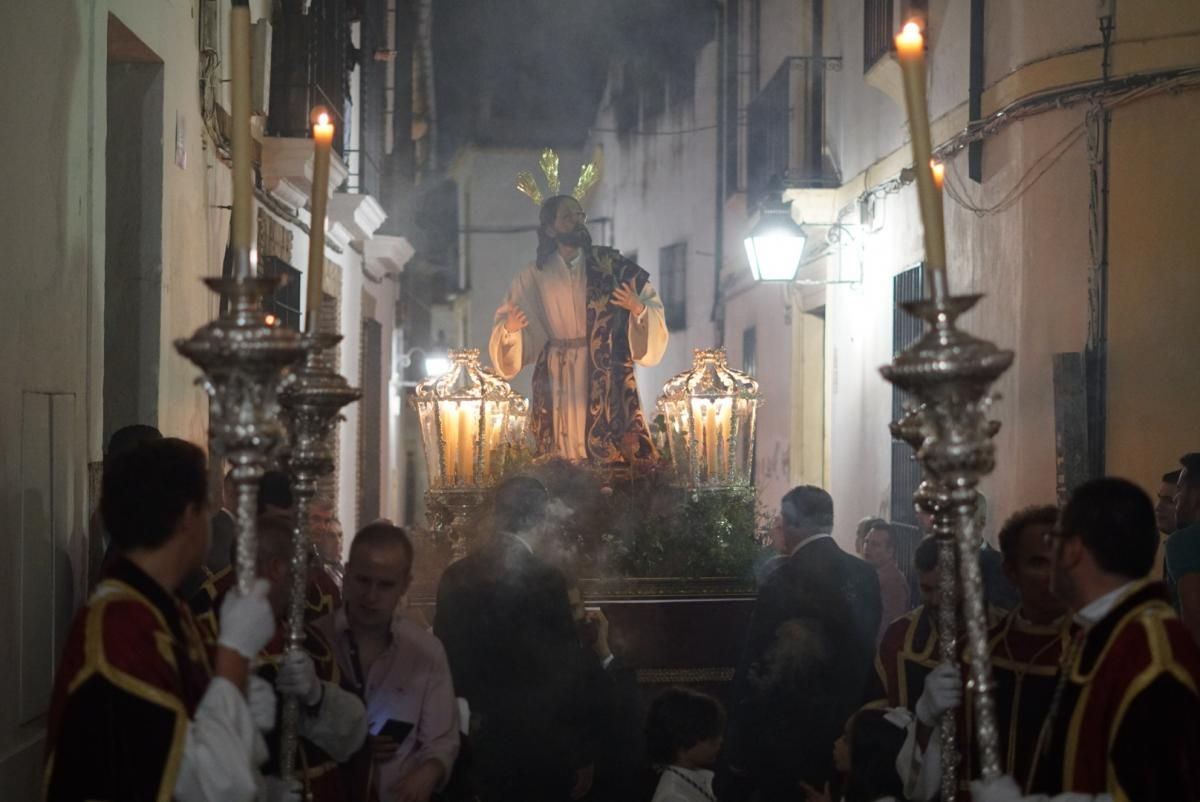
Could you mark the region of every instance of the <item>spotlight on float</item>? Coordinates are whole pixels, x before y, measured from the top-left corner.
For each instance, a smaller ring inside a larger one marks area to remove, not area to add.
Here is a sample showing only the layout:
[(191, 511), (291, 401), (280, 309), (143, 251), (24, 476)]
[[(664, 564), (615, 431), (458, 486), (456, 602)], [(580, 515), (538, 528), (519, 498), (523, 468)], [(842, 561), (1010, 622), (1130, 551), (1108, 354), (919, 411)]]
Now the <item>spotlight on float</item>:
[(744, 241), (748, 262), (755, 282), (794, 282), (799, 269), (806, 239), (802, 229), (793, 219), (788, 205), (779, 200), (769, 199), (762, 204)]

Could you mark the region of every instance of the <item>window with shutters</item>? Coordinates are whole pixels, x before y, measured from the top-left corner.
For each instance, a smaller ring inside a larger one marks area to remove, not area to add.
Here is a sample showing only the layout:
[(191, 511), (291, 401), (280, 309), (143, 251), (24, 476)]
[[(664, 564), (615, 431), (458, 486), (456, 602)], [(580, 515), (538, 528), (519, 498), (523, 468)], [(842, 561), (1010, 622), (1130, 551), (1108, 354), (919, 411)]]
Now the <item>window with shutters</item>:
[(297, 331), (301, 329), (302, 302), (300, 288), (300, 272), (282, 259), (275, 256), (260, 256), (259, 263), (262, 276), (279, 276), (282, 280), (281, 284), (267, 297), (263, 301), (263, 308), (266, 313), (275, 317), (279, 325)]
[(757, 331), (756, 326), (750, 326), (743, 331), (742, 344), (742, 370), (750, 376), (756, 376), (757, 358)]
[(664, 307), (667, 328), (672, 331), (686, 328), (687, 322), (686, 297), (686, 259), (687, 247), (686, 243), (677, 243), (660, 249), (659, 264), (659, 282), (658, 291)]

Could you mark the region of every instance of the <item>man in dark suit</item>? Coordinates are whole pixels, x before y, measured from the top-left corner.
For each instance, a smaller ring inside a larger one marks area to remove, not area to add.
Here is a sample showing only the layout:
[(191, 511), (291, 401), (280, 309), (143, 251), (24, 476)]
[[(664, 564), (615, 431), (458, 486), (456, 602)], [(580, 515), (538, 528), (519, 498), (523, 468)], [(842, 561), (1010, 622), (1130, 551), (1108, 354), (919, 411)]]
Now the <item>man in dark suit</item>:
[(536, 479), (515, 476), (499, 485), (494, 496), (494, 534), (479, 550), (449, 567), (440, 581), (434, 631), (444, 644), (457, 694), (467, 700), (471, 713), (469, 744), (471, 781), (483, 802), (535, 802), (582, 798), (590, 789), (592, 774), (591, 745), (593, 729), (587, 717), (582, 655), (562, 574), (534, 553), (550, 528), (547, 491)]
[(820, 788), (833, 777), (832, 748), (848, 718), (858, 707), (870, 670), (881, 614), (880, 588), (874, 570), (866, 563), (842, 551), (832, 539), (833, 507), (831, 496), (816, 486), (799, 486), (785, 494), (781, 506), (786, 558), (760, 588), (743, 655), (734, 680), (734, 712), (727, 744), (727, 787), (731, 798), (801, 799), (801, 782)]

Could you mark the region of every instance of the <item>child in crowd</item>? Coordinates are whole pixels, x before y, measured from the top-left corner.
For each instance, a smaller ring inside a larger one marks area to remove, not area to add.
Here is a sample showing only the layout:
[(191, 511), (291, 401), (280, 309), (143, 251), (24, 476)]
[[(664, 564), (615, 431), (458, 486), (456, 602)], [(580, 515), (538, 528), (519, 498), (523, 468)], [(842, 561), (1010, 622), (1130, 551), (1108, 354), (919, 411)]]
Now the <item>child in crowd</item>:
[[(897, 757), (904, 743), (911, 715), (906, 710), (863, 709), (849, 719), (843, 733), (834, 744), (833, 755), (836, 769), (844, 778), (841, 802), (904, 802), (902, 781), (896, 767)], [(804, 783), (805, 802), (834, 802), (828, 783), (822, 792)]]
[(652, 802), (717, 802), (713, 790), (713, 772), (709, 769), (715, 762), (721, 747), (725, 718), (724, 709), (718, 700), (706, 694), (686, 688), (670, 688), (655, 698), (650, 707), (646, 726), (647, 748), (650, 761), (661, 773)]

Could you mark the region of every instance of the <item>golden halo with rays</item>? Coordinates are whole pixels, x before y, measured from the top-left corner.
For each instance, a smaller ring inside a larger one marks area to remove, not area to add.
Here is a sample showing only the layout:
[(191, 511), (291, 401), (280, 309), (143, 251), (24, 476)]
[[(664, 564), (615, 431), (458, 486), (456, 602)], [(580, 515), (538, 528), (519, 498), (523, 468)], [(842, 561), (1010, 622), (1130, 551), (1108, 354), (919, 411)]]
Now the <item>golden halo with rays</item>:
[[(577, 200), (582, 202), (599, 180), (602, 161), (602, 151), (597, 147), (595, 157), (592, 162), (582, 165), (577, 182), (571, 194)], [(546, 148), (539, 158), (539, 166), (545, 178), (548, 196), (558, 195), (561, 190), (559, 175), (559, 157), (553, 149)], [(535, 205), (540, 206), (547, 196), (538, 184), (532, 172), (522, 171), (516, 177), (516, 188), (533, 201)]]

